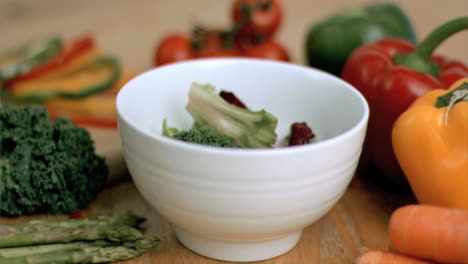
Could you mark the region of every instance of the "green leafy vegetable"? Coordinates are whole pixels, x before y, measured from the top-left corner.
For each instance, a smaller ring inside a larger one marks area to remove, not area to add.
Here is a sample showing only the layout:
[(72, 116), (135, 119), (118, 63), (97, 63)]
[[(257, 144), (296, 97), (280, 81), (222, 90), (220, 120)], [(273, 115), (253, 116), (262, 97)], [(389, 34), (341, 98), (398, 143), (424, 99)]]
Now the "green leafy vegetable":
[(86, 207), (104, 186), (108, 175), (108, 168), (104, 159), (95, 153), (94, 143), (87, 130), (79, 127), (68, 120), (63, 118), (50, 119), (46, 108), (41, 106), (29, 105), (18, 108), (8, 104), (0, 105), (0, 211), (1, 215), (14, 216), (38, 213), (56, 214), (69, 213), (79, 208)]

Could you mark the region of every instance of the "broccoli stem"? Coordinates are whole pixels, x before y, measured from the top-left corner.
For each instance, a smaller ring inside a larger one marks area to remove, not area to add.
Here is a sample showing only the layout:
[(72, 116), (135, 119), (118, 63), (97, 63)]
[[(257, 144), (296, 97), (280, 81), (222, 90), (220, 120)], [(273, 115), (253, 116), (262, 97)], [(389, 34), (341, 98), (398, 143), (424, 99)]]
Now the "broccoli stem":
[(277, 118), (264, 110), (256, 111), (240, 108), (225, 101), (216, 91), (215, 87), (209, 84), (203, 85), (193, 83), (189, 91), (189, 102), (186, 107), (187, 110), (192, 116), (198, 126), (208, 126), (220, 133), (236, 139), (239, 143), (241, 147), (248, 148), (270, 148), (275, 143), (277, 136), (275, 131), (277, 123)]
[(169, 137), (175, 137), (173, 136), (179, 132), (180, 131), (176, 128), (168, 126), (167, 121), (167, 119), (164, 119), (163, 122), (163, 131), (162, 135)]

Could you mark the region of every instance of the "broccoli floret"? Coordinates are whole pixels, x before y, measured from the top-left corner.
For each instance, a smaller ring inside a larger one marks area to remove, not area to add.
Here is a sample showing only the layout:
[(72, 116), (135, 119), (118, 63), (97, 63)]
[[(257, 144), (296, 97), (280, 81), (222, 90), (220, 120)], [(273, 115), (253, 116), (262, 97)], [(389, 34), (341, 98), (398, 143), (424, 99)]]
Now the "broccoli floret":
[(30, 105), (18, 107), (7, 104), (0, 107), (0, 215), (14, 216), (39, 213), (54, 214), (69, 213), (77, 209), (86, 207), (103, 188), (108, 176), (108, 168), (104, 159), (96, 154), (93, 142), (88, 131), (63, 118), (50, 119), (46, 107)]
[(219, 133), (213, 129), (209, 127), (204, 126), (199, 128), (193, 128), (189, 130), (184, 130), (176, 132), (173, 136), (174, 139), (182, 140), (182, 141), (195, 143), (200, 144), (220, 147), (233, 148), (239, 148), (240, 146), (236, 139)]
[(275, 131), (277, 124), (277, 118), (264, 110), (256, 111), (241, 108), (227, 102), (218, 94), (215, 87), (209, 84), (203, 85), (192, 83), (189, 93), (189, 102), (186, 107), (187, 111), (191, 114), (195, 122), (195, 126), (202, 127), (206, 126), (210, 127), (219, 133), (236, 139), (242, 148), (269, 148), (275, 143), (277, 136)]

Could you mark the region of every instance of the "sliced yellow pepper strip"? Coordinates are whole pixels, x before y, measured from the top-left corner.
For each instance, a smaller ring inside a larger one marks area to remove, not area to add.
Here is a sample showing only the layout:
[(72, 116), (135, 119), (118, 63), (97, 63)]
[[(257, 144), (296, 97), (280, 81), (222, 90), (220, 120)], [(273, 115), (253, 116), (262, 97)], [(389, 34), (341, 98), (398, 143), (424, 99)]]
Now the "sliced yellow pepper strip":
[(93, 61), (83, 66), (78, 70), (56, 78), (44, 80), (40, 80), (17, 84), (10, 88), (8, 92), (4, 94), (5, 99), (13, 102), (22, 103), (43, 103), (57, 98), (80, 99), (103, 92), (110, 89), (116, 83), (120, 76), (120, 68), (119, 64), (115, 58), (102, 56), (97, 58)]
[(93, 114), (92, 115), (116, 116), (116, 109), (115, 102), (116, 96), (119, 91), (123, 86), (126, 83), (138, 74), (131, 72), (124, 72), (121, 76), (117, 82), (110, 90), (88, 97), (78, 100), (56, 99), (48, 102), (46, 106), (62, 111), (66, 111), (70, 114), (87, 115)]

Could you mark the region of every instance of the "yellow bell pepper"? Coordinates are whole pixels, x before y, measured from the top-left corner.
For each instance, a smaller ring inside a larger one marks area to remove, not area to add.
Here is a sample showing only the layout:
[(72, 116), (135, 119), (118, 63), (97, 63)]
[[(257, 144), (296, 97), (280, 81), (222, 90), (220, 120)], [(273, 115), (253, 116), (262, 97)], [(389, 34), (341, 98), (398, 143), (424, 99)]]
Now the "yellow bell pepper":
[(419, 203), (464, 209), (468, 210), (468, 77), (455, 82), (448, 90), (434, 90), (419, 97), (397, 120), (394, 124), (392, 132), (392, 142), (394, 151), (398, 161), (404, 172)]

